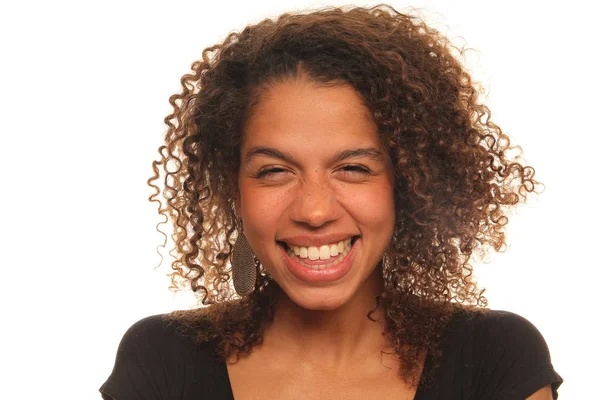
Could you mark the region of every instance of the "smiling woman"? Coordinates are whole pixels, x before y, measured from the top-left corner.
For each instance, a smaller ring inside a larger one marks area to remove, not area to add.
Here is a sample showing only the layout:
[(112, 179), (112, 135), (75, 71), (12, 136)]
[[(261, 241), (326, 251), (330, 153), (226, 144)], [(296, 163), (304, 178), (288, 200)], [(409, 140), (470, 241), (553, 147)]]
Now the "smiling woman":
[[(113, 373), (100, 389), (105, 399), (343, 399), (347, 398), (406, 399), (555, 399), (562, 379), (553, 369), (545, 341), (533, 324), (515, 314), (491, 310), (472, 276), (472, 254), (489, 249), (502, 250), (507, 209), (520, 203), (539, 186), (532, 169), (521, 160), (508, 158), (510, 139), (489, 118), (489, 109), (478, 102), (476, 89), (446, 39), (419, 20), (383, 5), (372, 8), (330, 9), (304, 14), (288, 14), (250, 26), (203, 52), (203, 56), (182, 79), (182, 92), (170, 98), (175, 111), (167, 117), (168, 131), (150, 182), (157, 191), (151, 198), (174, 224), (174, 285), (189, 283), (201, 299), (203, 307), (145, 318), (132, 326), (121, 340)], [(158, 181), (164, 181), (164, 203), (158, 201)]]
[[(394, 227), (393, 168), (380, 143), (377, 127), (354, 89), (347, 85), (321, 87), (306, 76), (299, 76), (272, 86), (245, 124), (241, 147), (242, 158), (238, 177), (239, 195), (236, 204), (237, 214), (244, 223), (244, 232), (253, 251), (268, 273), (295, 305), (308, 310), (338, 310), (365, 289), (365, 296), (374, 299), (383, 289), (383, 277), (380, 271), (373, 273), (391, 239)], [(338, 254), (331, 261), (331, 250)], [(290, 252), (294, 247), (297, 254)]]

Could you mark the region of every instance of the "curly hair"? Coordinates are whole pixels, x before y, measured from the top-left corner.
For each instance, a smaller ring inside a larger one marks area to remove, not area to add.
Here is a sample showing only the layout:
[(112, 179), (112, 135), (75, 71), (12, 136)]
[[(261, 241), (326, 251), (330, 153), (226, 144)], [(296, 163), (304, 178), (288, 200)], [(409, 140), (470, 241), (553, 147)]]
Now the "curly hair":
[(522, 202), (541, 184), (534, 179), (535, 170), (521, 160), (521, 153), (509, 158), (510, 139), (490, 118), (490, 110), (478, 101), (481, 91), (459, 61), (464, 52), (417, 17), (400, 13), (385, 3), (368, 8), (327, 8), (307, 13), (289, 13), (248, 26), (241, 32), (231, 32), (222, 43), (205, 49), (200, 60), (193, 63), (190, 72), (181, 78), (182, 91), (169, 99), (174, 111), (164, 119), (168, 128), (164, 145), (159, 148), (160, 158), (153, 162), (154, 175), (147, 182), (155, 190), (149, 200), (159, 203), (159, 213), (173, 222), (172, 279), (172, 289), (190, 285), (203, 305), (195, 310), (176, 311), (168, 315), (199, 343), (212, 340), (220, 357), (247, 353), (262, 341), (263, 333), (274, 314), (274, 295), (280, 288), (256, 260), (259, 276), (255, 292), (240, 299), (232, 289), (230, 257), (238, 230), (235, 207), (242, 127), (265, 91), (276, 83), (303, 75), (322, 85), (351, 84), (372, 114), (395, 171), (395, 228), (382, 265), (386, 289), (376, 300), (384, 312), (386, 335), (401, 362), (400, 376), (408, 382), (416, 383), (422, 354), (428, 354), (438, 366), (442, 333), (456, 309), (486, 309), (487, 301), (472, 278), (473, 259), (489, 248), (504, 252), (508, 208)]

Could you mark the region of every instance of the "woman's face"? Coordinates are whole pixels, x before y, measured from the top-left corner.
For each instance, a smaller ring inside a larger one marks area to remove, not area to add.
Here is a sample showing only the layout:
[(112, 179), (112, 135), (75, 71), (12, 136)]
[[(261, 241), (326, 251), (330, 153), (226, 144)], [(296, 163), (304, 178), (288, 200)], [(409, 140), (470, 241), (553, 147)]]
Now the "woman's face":
[(391, 238), (394, 226), (393, 171), (379, 142), (376, 125), (370, 118), (369, 110), (361, 103), (358, 93), (350, 86), (316, 87), (305, 81), (280, 83), (269, 89), (257, 106), (245, 126), (241, 150), (241, 164), (238, 179), (240, 198), (236, 204), (249, 244), (264, 267), (291, 299), (301, 307), (313, 310), (333, 310), (346, 303), (362, 289), (378, 287), (372, 282), (381, 282), (381, 271), (376, 268)]

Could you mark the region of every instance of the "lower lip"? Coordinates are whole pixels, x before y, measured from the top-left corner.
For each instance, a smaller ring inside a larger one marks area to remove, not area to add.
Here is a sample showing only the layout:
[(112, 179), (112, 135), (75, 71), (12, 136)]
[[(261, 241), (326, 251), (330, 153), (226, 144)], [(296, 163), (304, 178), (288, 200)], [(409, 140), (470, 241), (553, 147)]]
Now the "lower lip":
[(359, 244), (361, 238), (358, 238), (351, 248), (350, 252), (346, 255), (342, 261), (332, 266), (322, 269), (312, 269), (301, 264), (288, 254), (286, 249), (282, 246), (278, 245), (281, 251), (286, 264), (288, 268), (295, 277), (303, 281), (314, 283), (327, 282), (335, 281), (345, 276), (351, 268), (355, 258), (357, 245)]

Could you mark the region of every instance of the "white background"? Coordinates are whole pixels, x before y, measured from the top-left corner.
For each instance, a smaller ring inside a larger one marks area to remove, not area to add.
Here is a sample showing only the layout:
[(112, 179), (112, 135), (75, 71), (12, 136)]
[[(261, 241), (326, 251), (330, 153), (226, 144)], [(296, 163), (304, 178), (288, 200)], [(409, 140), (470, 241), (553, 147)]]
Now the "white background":
[[(153, 268), (160, 262), (155, 250), (163, 238), (153, 229), (159, 220), (155, 206), (145, 201), (151, 190), (145, 184), (165, 129), (162, 120), (169, 113), (168, 96), (179, 91), (179, 79), (207, 46), (222, 41), (228, 32), (281, 12), (321, 5), (313, 1), (230, 2), (37, 1), (3, 2), (0, 6), (0, 143), (1, 181), (0, 302), (2, 309), (0, 351), (2, 399), (99, 399), (98, 388), (110, 374), (120, 337), (131, 324), (144, 316), (190, 307), (194, 298), (168, 292), (167, 267)], [(525, 151), (525, 159), (537, 169), (536, 177), (545, 183), (546, 191), (511, 218), (508, 227), (509, 250), (478, 266), (477, 273), (493, 308), (514, 311), (531, 320), (546, 337), (556, 370), (566, 379), (560, 391), (562, 400), (594, 397), (598, 358), (596, 325), (598, 280), (596, 183), (598, 136), (598, 35), (592, 11), (581, 2), (441, 1), (390, 2), (399, 10), (409, 5), (426, 8), (431, 22), (458, 43), (476, 49), (467, 60), (475, 77), (487, 88), (493, 118)]]

